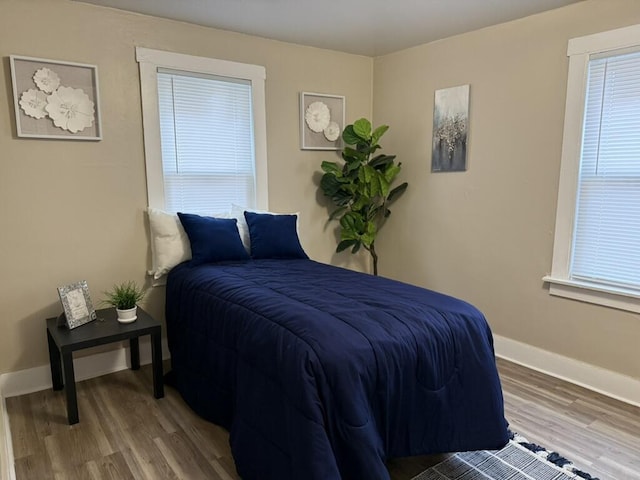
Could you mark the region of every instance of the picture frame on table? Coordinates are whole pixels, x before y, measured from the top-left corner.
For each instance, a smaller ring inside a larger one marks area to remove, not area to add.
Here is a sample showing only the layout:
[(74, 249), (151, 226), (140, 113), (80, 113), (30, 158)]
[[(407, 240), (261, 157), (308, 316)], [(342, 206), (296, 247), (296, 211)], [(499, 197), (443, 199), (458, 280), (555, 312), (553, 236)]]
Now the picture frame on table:
[(87, 282), (83, 280), (64, 286), (58, 287), (58, 293), (63, 307), (64, 313), (60, 316), (58, 326), (65, 326), (71, 329), (75, 328), (90, 322), (97, 318), (90, 296)]
[(80, 140), (91, 140), (96, 141), (102, 139), (102, 126), (100, 113), (99, 90), (97, 66), (86, 64), (14, 55), (10, 55), (10, 62), (17, 137), (25, 138)]

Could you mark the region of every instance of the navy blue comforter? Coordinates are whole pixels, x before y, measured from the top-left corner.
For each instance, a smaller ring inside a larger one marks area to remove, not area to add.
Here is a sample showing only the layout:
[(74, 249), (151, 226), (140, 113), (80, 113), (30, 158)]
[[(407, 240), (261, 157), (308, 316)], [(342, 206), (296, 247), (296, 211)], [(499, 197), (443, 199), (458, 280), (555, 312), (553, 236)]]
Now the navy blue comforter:
[(243, 480), (279, 480), (390, 479), (384, 461), (392, 457), (468, 450), (501, 448), (508, 440), (501, 388), (495, 365), (491, 332), (482, 314), (466, 302), (407, 284), (305, 260), (260, 260), (229, 264), (190, 266), (186, 263), (172, 270), (167, 283), (167, 329), (175, 385), (188, 403), (200, 415), (227, 428), (237, 469)]

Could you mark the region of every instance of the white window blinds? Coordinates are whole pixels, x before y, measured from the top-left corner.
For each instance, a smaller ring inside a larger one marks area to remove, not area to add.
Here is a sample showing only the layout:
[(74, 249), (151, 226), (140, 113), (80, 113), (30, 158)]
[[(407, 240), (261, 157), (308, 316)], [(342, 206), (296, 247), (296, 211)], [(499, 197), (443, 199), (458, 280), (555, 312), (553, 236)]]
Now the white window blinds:
[(592, 57), (589, 62), (580, 168), (570, 274), (572, 279), (640, 290), (640, 52), (622, 54)]
[(157, 75), (165, 210), (173, 212), (177, 211), (209, 215), (229, 210), (231, 203), (254, 208), (256, 199), (255, 159), (253, 130), (251, 81), (164, 69), (159, 68)]

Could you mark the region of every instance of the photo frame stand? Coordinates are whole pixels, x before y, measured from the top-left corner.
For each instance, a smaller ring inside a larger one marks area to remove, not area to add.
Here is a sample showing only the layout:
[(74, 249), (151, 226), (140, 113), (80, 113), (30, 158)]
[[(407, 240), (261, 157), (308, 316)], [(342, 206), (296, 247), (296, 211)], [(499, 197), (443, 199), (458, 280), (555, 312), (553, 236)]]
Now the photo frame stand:
[(87, 282), (83, 280), (75, 283), (59, 287), (57, 289), (64, 310), (57, 320), (58, 327), (65, 326), (70, 329), (76, 328), (92, 321), (96, 320), (97, 316), (90, 297)]

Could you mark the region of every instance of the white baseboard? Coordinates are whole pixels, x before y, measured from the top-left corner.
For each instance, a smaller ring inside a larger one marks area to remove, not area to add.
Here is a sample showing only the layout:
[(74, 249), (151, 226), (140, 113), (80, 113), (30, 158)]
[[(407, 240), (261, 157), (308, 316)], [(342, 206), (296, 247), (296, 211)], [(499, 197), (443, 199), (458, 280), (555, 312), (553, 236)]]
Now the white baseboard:
[(583, 387), (629, 404), (640, 406), (640, 380), (573, 359), (498, 335), (494, 335), (494, 341), (496, 356), (524, 366), (551, 376)]
[[(16, 396), (52, 388), (51, 374), (49, 365), (41, 366), (0, 375), (0, 480), (15, 480), (15, 473), (13, 452), (9, 421), (6, 406), (5, 398)], [(127, 347), (74, 359), (74, 367), (76, 382), (129, 368), (129, 350), (127, 342)], [(142, 338), (140, 342), (140, 364), (145, 365), (151, 363), (151, 346), (148, 338)], [(170, 358), (165, 338), (162, 342), (162, 356), (164, 360)]]
[[(76, 382), (129, 368), (129, 350), (127, 342), (125, 347), (118, 349), (74, 359), (74, 369)], [(52, 387), (50, 368), (49, 364), (41, 366), (0, 375), (0, 391), (4, 397), (16, 396), (43, 390)], [(151, 364), (151, 346), (148, 338), (141, 338), (140, 343), (140, 365)], [(163, 359), (169, 358), (169, 353), (165, 338), (162, 341)]]
[(11, 436), (9, 427), (8, 416), (6, 409), (5, 397), (2, 395), (2, 391), (0, 389), (0, 479), (5, 480), (16, 480), (15, 473), (13, 452)]

